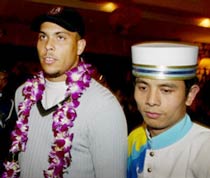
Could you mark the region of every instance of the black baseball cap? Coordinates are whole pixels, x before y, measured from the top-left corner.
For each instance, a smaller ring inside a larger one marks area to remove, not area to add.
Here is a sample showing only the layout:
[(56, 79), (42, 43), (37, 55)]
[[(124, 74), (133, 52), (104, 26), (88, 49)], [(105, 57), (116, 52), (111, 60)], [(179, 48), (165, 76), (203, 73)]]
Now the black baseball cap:
[(32, 30), (38, 32), (40, 29), (40, 25), (44, 22), (51, 22), (63, 27), (69, 31), (74, 32), (78, 32), (78, 34), (82, 37), (84, 37), (85, 31), (85, 27), (83, 19), (79, 13), (74, 9), (73, 8), (61, 7), (54, 7), (54, 8), (50, 10), (50, 11), (35, 18), (31, 26)]

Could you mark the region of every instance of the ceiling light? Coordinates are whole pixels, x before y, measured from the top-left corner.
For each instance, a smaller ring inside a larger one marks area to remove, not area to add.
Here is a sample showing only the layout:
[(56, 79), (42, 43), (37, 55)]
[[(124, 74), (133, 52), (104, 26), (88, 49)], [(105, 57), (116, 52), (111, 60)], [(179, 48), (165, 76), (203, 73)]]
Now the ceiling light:
[(118, 5), (112, 2), (106, 2), (101, 5), (101, 10), (105, 12), (113, 12), (117, 7), (118, 9)]
[(77, 8), (92, 10), (108, 12), (108, 13), (114, 11), (119, 6), (115, 3), (111, 2), (106, 2), (102, 3), (98, 2), (87, 2), (80, 0), (71, 0), (73, 1), (67, 0), (35, 0), (26, 0), (32, 2), (45, 4), (58, 5), (70, 7)]
[(202, 18), (198, 24), (199, 26), (207, 28), (210, 28), (210, 19), (208, 18), (203, 18), (203, 20)]

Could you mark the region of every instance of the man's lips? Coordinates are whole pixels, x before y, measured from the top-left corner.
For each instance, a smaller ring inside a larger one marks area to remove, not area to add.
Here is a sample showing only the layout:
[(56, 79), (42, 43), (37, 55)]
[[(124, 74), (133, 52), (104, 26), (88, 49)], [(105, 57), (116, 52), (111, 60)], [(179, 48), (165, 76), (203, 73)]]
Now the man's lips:
[(56, 59), (52, 57), (44, 57), (44, 61), (46, 64), (50, 64), (54, 63)]
[(145, 113), (148, 118), (156, 119), (160, 117), (161, 114), (154, 112), (150, 112), (146, 111)]

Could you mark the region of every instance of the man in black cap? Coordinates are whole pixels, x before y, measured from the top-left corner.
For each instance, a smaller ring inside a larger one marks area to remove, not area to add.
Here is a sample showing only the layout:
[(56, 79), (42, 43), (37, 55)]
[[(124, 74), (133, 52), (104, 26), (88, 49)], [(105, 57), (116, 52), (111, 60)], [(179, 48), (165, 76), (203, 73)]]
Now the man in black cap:
[(86, 63), (81, 57), (86, 45), (84, 37), (84, 24), (82, 18), (75, 10), (59, 7), (53, 9), (46, 14), (36, 18), (32, 25), (32, 29), (38, 32), (38, 36), (37, 47), (39, 59), (43, 70), (31, 79), (17, 89), (15, 100), (18, 113), (18, 121), (15, 129), (12, 135), (13, 143), (10, 150), (13, 155), (19, 153), (19, 162), (8, 161), (5, 165), (6, 170), (3, 175), (5, 177), (11, 177), (19, 174), (23, 178), (59, 177), (70, 178), (126, 178), (127, 129), (126, 120), (122, 109), (116, 98), (108, 89), (104, 87), (91, 77), (92, 71), (91, 65)]

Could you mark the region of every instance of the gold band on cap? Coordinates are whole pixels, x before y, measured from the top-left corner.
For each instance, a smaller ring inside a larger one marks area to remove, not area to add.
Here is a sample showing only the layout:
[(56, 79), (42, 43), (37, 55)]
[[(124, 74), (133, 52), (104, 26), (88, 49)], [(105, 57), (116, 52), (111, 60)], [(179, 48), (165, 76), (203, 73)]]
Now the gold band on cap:
[(192, 78), (196, 76), (197, 65), (183, 66), (161, 66), (149, 65), (145, 65), (133, 64), (132, 68), (133, 68), (132, 72), (135, 77), (142, 77), (158, 79), (164, 79), (183, 80)]

